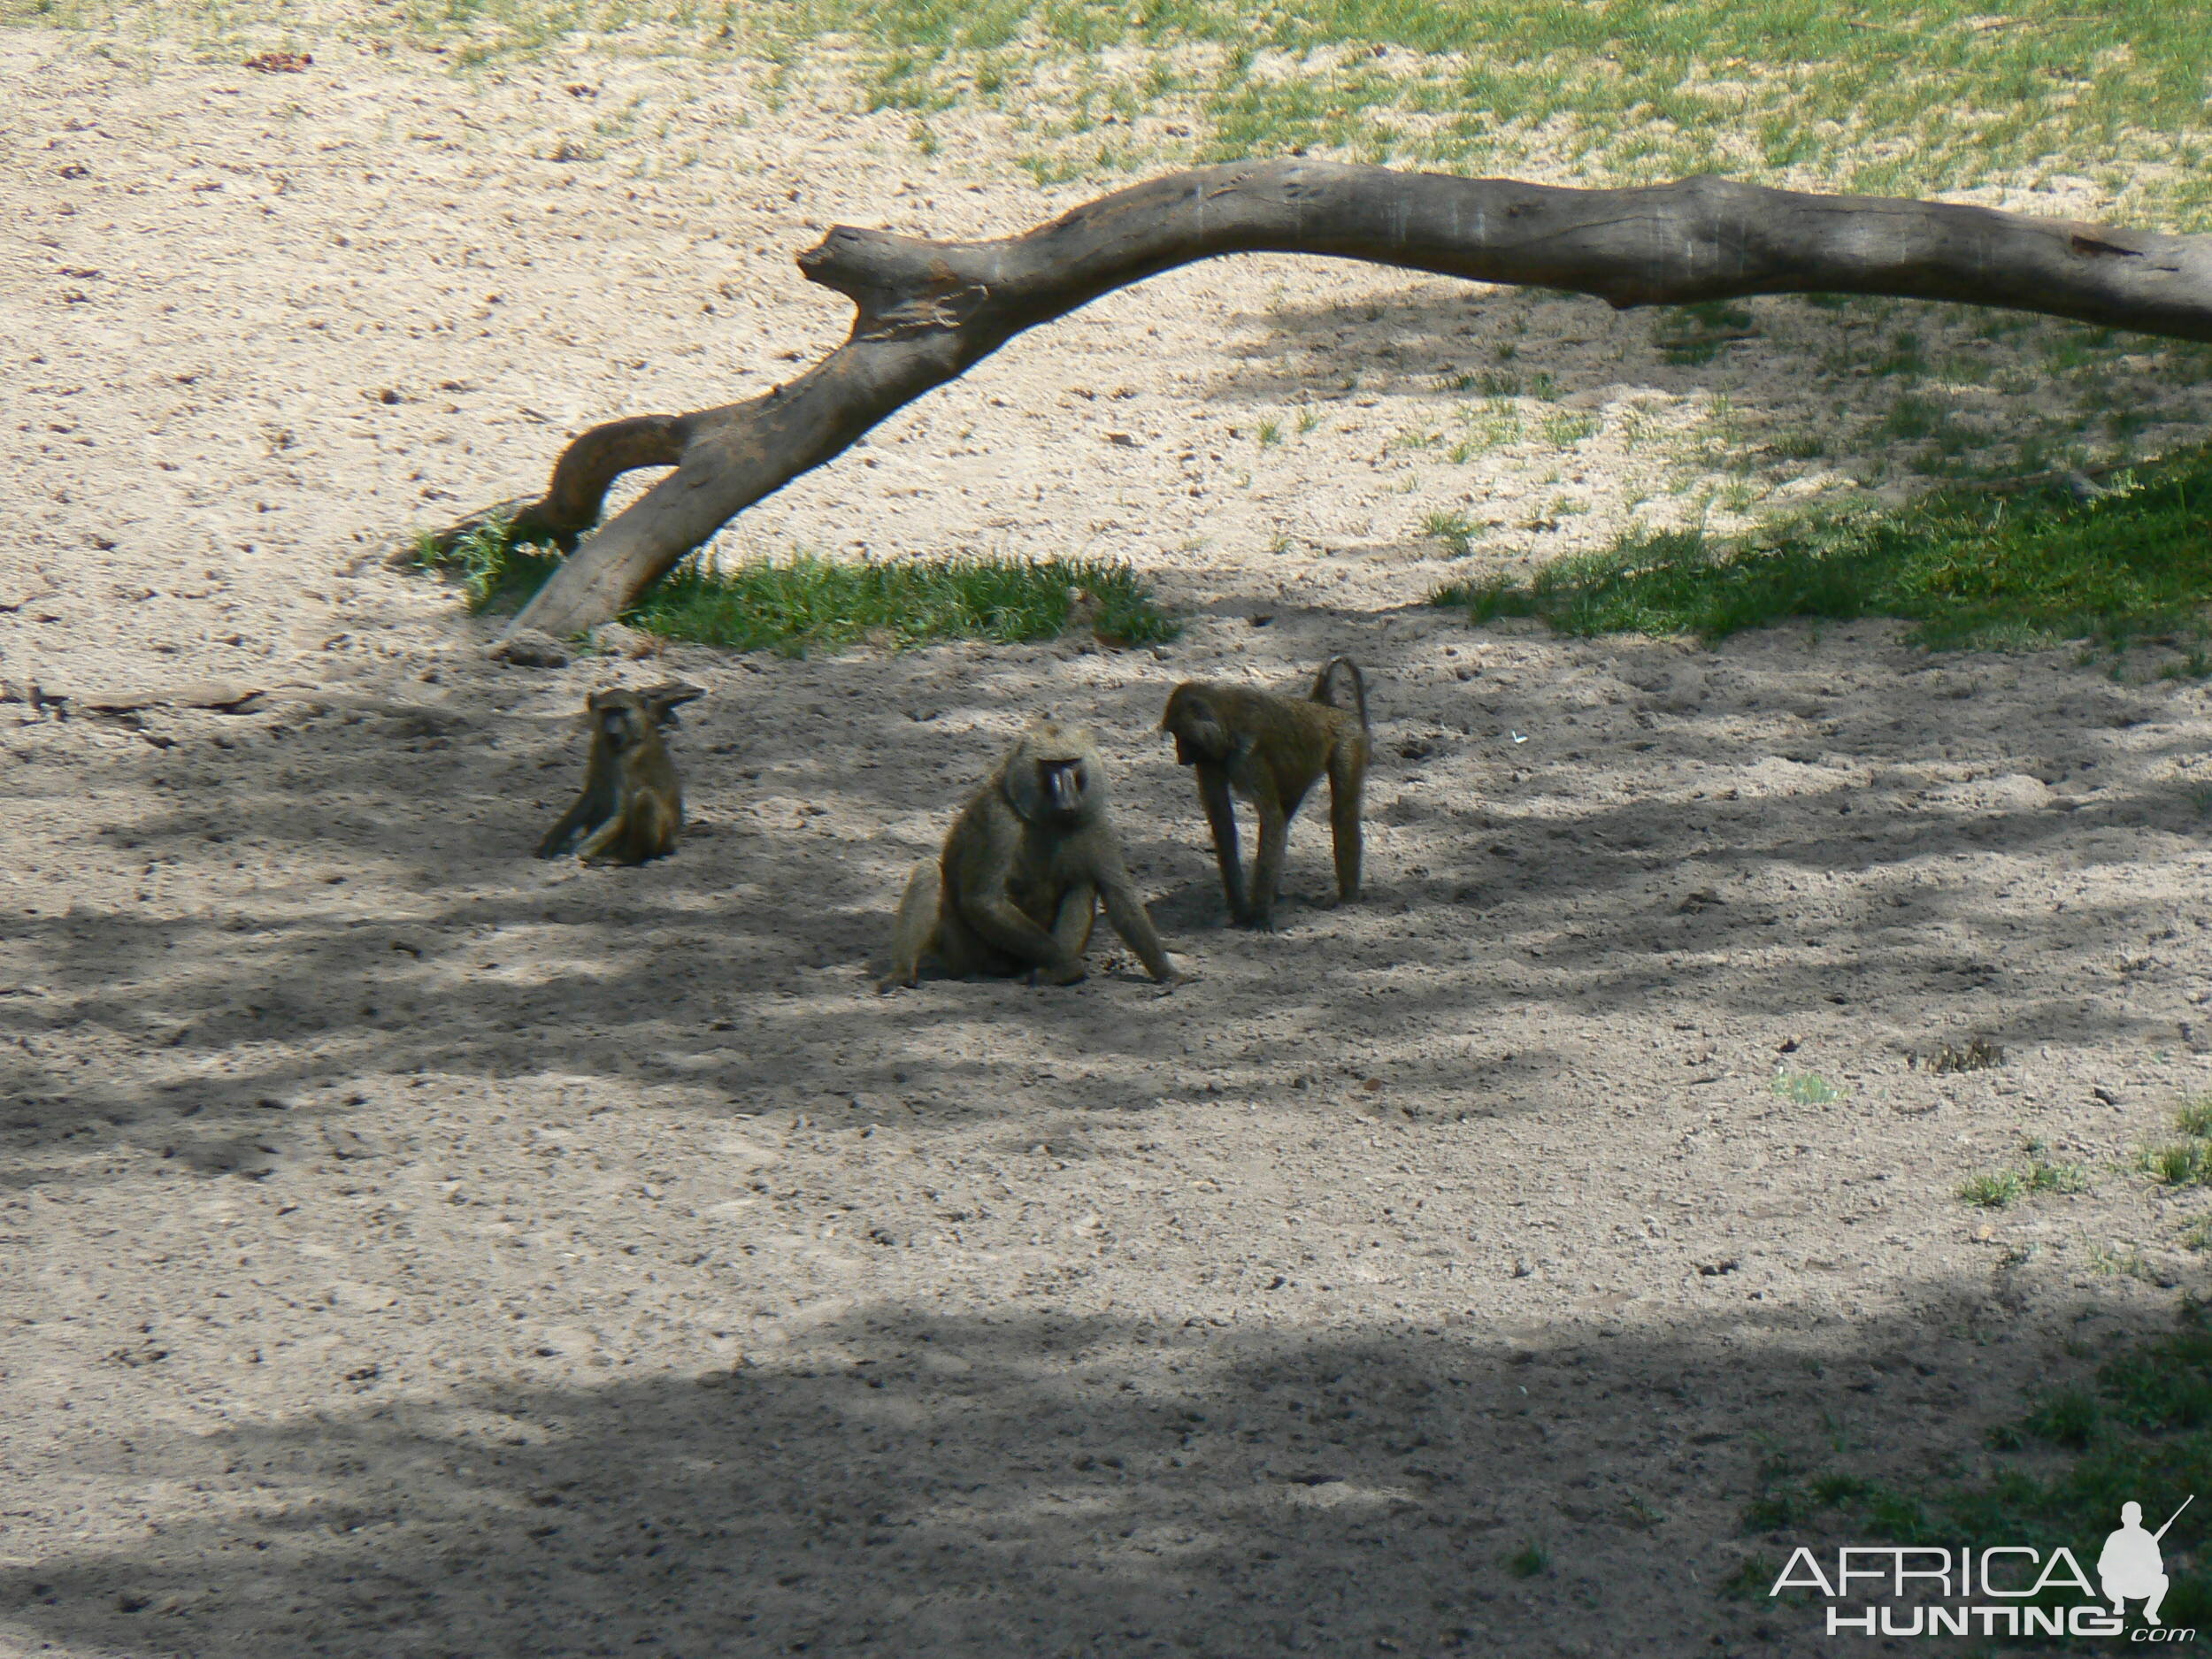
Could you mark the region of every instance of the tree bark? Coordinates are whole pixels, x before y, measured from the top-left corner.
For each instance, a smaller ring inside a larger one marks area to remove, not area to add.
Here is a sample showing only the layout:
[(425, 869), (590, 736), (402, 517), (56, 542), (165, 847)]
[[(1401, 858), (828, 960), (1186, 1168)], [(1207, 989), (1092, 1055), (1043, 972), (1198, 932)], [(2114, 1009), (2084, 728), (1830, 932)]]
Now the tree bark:
[[(1585, 190), (1283, 158), (1171, 173), (1104, 196), (1019, 236), (983, 242), (939, 242), (841, 225), (797, 258), (805, 278), (848, 296), (856, 309), (849, 340), (798, 379), (750, 401), (682, 415), (631, 418), (586, 432), (560, 457), (546, 495), (519, 511), (515, 533), (573, 550), (512, 624), (565, 636), (610, 618), (741, 510), (843, 450), (888, 414), (970, 367), (1014, 335), (1118, 288), (1199, 259), (1236, 252), (1292, 252), (1350, 258), (1496, 283), (1539, 285), (1590, 294), (1622, 309), (1770, 293), (1832, 291), (1958, 302), (2033, 311), (2160, 335), (2212, 342), (2212, 236), (2177, 236), (1937, 203), (1785, 192), (1708, 176), (1645, 188)], [(646, 465), (676, 470), (588, 537), (613, 479)], [(442, 534), (449, 544), (483, 514)]]

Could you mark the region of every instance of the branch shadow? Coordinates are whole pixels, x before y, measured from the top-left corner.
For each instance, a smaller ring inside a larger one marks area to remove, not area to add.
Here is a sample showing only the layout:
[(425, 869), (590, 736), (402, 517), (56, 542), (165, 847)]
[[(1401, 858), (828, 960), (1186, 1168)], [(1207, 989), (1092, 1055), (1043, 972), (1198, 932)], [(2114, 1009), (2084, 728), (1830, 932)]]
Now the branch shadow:
[[(1746, 1539), (1742, 1517), (1768, 1463), (1793, 1453), (1830, 1463), (1844, 1422), (1859, 1442), (1851, 1464), (1911, 1485), (1974, 1459), (1987, 1425), (2018, 1416), (2024, 1387), (2082, 1371), (1976, 1285), (1936, 1280), (1916, 1286), (1917, 1317), (1849, 1320), (1724, 1302), (1662, 1337), (1607, 1316), (1532, 1329), (1286, 1326), (1257, 1310), (1228, 1329), (1172, 1330), (1028, 1306), (962, 1315), (881, 1302), (852, 1310), (728, 1367), (630, 1379), (580, 1335), (517, 1347), (506, 1379), (431, 1395), (369, 1374), (338, 1384), (326, 1410), (203, 1435), (140, 1435), (88, 1476), (158, 1494), (146, 1544), (0, 1567), (0, 1608), (15, 1628), (74, 1649), (188, 1655), (526, 1656), (892, 1652), (931, 1655), (1619, 1651), (1673, 1655), (1816, 1650), (1818, 1612), (1720, 1594), (1749, 1556), (1783, 1556), (1801, 1538)], [(2091, 1308), (2112, 1341), (2159, 1327), (2163, 1317)], [(1542, 1563), (1523, 1573), (1508, 1563), (1533, 1545)]]
[[(1228, 348), (1234, 361), (1213, 383), (1214, 401), (1277, 411), (1301, 406), (1318, 411), (1354, 398), (1410, 397), (1403, 441), (1439, 457), (1485, 411), (1514, 411), (1529, 430), (1626, 398), (1653, 410), (1710, 392), (1725, 398), (1725, 419), (1678, 432), (1633, 434), (1628, 450), (1656, 440), (1681, 461), (1775, 487), (1847, 464), (1863, 484), (1878, 481), (1898, 468), (1927, 480), (2035, 472), (2112, 440), (2158, 448), (2191, 441), (2204, 415), (2188, 388), (2201, 379), (2200, 348), (1987, 308), (1878, 297), (1772, 295), (1725, 303), (1724, 319), (1670, 307), (1619, 311), (1590, 296), (1549, 290), (1458, 287), (1439, 280), (1351, 303), (1284, 301), (1256, 317), (1265, 335)], [(1564, 458), (1586, 459), (1579, 426), (1561, 426), (1545, 439)], [(1528, 441), (1493, 434), (1472, 445), (1478, 453)]]

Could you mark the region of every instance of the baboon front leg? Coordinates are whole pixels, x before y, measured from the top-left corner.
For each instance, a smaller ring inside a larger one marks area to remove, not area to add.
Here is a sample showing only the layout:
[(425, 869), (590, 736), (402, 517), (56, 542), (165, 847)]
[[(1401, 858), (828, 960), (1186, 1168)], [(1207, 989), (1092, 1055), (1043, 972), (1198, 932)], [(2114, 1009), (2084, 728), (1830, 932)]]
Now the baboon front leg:
[(1339, 903), (1356, 902), (1360, 893), (1363, 856), (1362, 798), (1365, 758), (1340, 746), (1332, 755), (1329, 767), (1333, 848)]
[(1247, 925), (1258, 931), (1272, 930), (1272, 909), (1279, 890), (1286, 858), (1289, 812), (1271, 798), (1254, 802), (1258, 822), (1257, 842)]
[(887, 972), (876, 986), (879, 995), (918, 984), (921, 956), (930, 948), (936, 933), (941, 899), (941, 877), (938, 861), (932, 859), (919, 862), (910, 876), (895, 917)]
[(1217, 764), (1201, 761), (1194, 767), (1202, 801), (1214, 843), (1217, 864), (1232, 921), (1241, 926), (1248, 916), (1232, 791), (1225, 771)]
[(1161, 940), (1141, 901), (1137, 896), (1125, 871), (1102, 887), (1102, 894), (1110, 922), (1122, 940), (1137, 955), (1155, 981), (1168, 983), (1177, 979)]

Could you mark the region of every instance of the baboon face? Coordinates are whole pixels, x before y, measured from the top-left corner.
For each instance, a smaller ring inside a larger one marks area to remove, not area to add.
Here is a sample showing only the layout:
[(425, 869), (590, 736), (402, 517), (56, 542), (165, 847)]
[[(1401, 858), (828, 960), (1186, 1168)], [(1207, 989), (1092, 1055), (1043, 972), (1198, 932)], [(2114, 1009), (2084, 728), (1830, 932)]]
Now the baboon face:
[(1049, 809), (1058, 814), (1073, 817), (1079, 814), (1087, 781), (1085, 767), (1080, 759), (1046, 760), (1039, 763), (1040, 778)]
[(625, 689), (594, 693), (588, 703), (596, 732), (618, 750), (636, 742), (651, 726), (651, 717), (642, 698), (637, 694)]
[(1085, 817), (1091, 808), (1094, 783), (1093, 747), (1086, 733), (1048, 723), (1032, 729), (1007, 768), (1008, 795), (1018, 816), (1032, 823), (1071, 823)]

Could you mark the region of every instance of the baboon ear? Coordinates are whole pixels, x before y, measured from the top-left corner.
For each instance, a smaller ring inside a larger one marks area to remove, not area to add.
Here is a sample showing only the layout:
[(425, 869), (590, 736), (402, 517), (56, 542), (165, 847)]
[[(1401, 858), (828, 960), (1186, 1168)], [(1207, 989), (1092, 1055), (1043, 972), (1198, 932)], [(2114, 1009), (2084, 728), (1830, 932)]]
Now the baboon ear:
[(656, 723), (666, 726), (677, 726), (676, 710), (682, 705), (704, 695), (704, 689), (687, 683), (670, 681), (651, 687), (640, 693)]
[(1044, 799), (1044, 784), (1041, 777), (1042, 763), (1025, 749), (1015, 763), (1005, 766), (1002, 787), (1007, 801), (1018, 818), (1025, 822), (1035, 823), (1041, 815)]

